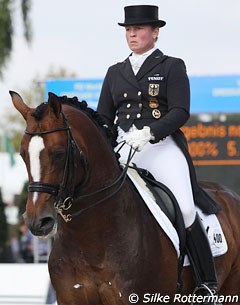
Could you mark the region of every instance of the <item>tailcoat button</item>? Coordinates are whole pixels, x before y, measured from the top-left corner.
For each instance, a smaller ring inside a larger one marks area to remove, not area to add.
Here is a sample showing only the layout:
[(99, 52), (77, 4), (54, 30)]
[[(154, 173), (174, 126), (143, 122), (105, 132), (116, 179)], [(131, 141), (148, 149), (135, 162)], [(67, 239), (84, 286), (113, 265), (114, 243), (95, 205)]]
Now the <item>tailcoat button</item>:
[(123, 97), (124, 95), (125, 99), (127, 97), (127, 93), (124, 93)]
[(138, 96), (142, 95), (141, 94), (141, 91), (138, 91)]
[(137, 118), (140, 118), (141, 116), (141, 114), (139, 112), (137, 115)]
[(139, 108), (142, 108), (142, 103), (139, 103)]
[(127, 114), (126, 117), (128, 120), (130, 118), (130, 114)]
[(128, 105), (127, 103), (127, 108), (130, 108), (131, 106), (130, 102)]

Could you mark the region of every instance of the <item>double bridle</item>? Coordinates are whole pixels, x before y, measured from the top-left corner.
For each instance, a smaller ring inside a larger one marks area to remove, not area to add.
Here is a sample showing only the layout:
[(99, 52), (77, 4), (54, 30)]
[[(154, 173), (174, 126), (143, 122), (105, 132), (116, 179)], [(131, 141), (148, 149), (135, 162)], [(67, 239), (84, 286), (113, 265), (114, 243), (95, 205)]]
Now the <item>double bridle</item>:
[[(39, 192), (48, 193), (51, 195), (56, 196), (54, 206), (58, 214), (67, 222), (71, 221), (73, 217), (78, 216), (84, 212), (111, 198), (120, 190), (126, 179), (128, 166), (135, 152), (130, 151), (126, 165), (119, 176), (109, 185), (92, 192), (74, 198), (75, 189), (76, 187), (75, 183), (77, 164), (76, 152), (79, 155), (85, 171), (85, 176), (78, 186), (79, 187), (84, 185), (88, 178), (87, 162), (73, 135), (65, 114), (61, 112), (63, 119), (64, 126), (63, 127), (42, 131), (30, 132), (32, 131), (25, 130), (25, 134), (30, 135), (44, 135), (52, 133), (64, 131), (67, 132), (67, 152), (62, 180), (60, 184), (51, 184), (38, 181), (29, 182), (28, 191), (31, 192)], [(72, 214), (65, 214), (71, 207), (74, 201), (78, 201), (101, 193), (114, 187), (116, 186), (115, 190), (101, 199), (83, 208), (81, 208), (76, 212)]]

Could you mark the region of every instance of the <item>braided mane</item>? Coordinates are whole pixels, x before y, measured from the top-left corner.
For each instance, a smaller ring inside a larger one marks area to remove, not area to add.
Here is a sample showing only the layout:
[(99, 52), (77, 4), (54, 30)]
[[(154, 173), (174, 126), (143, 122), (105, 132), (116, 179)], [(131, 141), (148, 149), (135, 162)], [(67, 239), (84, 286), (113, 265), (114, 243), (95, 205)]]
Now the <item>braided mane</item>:
[[(113, 147), (114, 146), (116, 145), (114, 132), (113, 131), (107, 124), (104, 118), (96, 111), (91, 108), (89, 108), (87, 102), (83, 100), (84, 101), (79, 101), (77, 97), (72, 97), (72, 98), (65, 96), (59, 96), (58, 98), (61, 103), (61, 104), (65, 104), (71, 106), (84, 112), (95, 124), (98, 128), (100, 128), (111, 142)], [(37, 120), (40, 121), (43, 117), (48, 105), (45, 101), (44, 103), (40, 104), (31, 115)]]
[(87, 103), (85, 100), (79, 101), (77, 97), (74, 97), (70, 98), (66, 96), (63, 96), (59, 97), (59, 99), (62, 104), (66, 104), (71, 106), (82, 111), (95, 123), (97, 123), (97, 125), (104, 128), (108, 128), (108, 127), (103, 117), (96, 111), (91, 108), (89, 108)]

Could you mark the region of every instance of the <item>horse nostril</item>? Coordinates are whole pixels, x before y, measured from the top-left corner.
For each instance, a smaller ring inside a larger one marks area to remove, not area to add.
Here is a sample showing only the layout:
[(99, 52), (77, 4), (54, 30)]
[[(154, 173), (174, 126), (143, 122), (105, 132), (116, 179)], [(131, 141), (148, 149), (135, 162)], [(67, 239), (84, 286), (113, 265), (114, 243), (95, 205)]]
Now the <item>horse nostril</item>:
[(55, 221), (54, 218), (50, 217), (45, 217), (41, 219), (40, 219), (39, 223), (39, 227), (40, 229), (44, 234), (45, 235), (49, 233), (52, 229), (54, 225)]
[(40, 227), (44, 227), (49, 224), (49, 223), (53, 221), (53, 218), (49, 217), (46, 217), (40, 220)]

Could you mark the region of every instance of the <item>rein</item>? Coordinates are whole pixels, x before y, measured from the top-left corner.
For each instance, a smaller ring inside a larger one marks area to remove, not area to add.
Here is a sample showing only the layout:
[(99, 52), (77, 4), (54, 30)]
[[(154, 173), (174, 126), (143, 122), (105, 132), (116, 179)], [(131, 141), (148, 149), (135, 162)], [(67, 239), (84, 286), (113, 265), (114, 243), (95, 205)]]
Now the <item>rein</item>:
[(94, 195), (98, 194), (111, 188), (118, 184), (120, 182), (119, 186), (118, 187), (114, 192), (103, 198), (93, 203), (86, 207), (81, 209), (73, 214), (72, 213), (72, 217), (78, 216), (91, 208), (95, 207), (101, 203), (109, 199), (118, 193), (122, 187), (125, 181), (127, 176), (127, 172), (130, 162), (134, 155), (136, 151), (136, 149), (132, 154), (132, 148), (131, 148), (129, 153), (127, 162), (120, 176), (111, 184), (96, 191), (92, 193), (87, 194), (77, 197), (76, 200), (80, 200)]
[[(61, 114), (63, 117), (64, 127), (43, 131), (31, 132), (25, 129), (25, 134), (30, 135), (44, 135), (56, 132), (67, 131), (67, 155), (64, 167), (63, 177), (61, 183), (58, 185), (33, 181), (29, 183), (28, 190), (30, 192), (40, 192), (47, 193), (56, 197), (55, 201), (54, 206), (58, 214), (63, 218), (65, 222), (69, 222), (75, 217), (96, 206), (112, 197), (117, 194), (122, 187), (125, 181), (127, 176), (127, 172), (130, 162), (136, 151), (130, 150), (127, 162), (119, 177), (117, 178), (109, 185), (99, 189), (93, 192), (86, 194), (74, 198), (75, 186), (75, 174), (77, 166), (76, 161), (75, 154), (76, 150), (80, 156), (83, 163), (85, 172), (87, 173), (87, 163), (83, 154), (82, 150), (80, 150), (73, 135), (65, 115), (62, 111)], [(71, 208), (73, 201), (78, 201), (101, 193), (116, 186), (118, 187), (113, 192), (99, 200), (76, 212), (72, 214), (65, 214), (67, 210)], [(84, 181), (80, 183), (80, 186), (84, 184), (88, 177), (86, 174)]]

